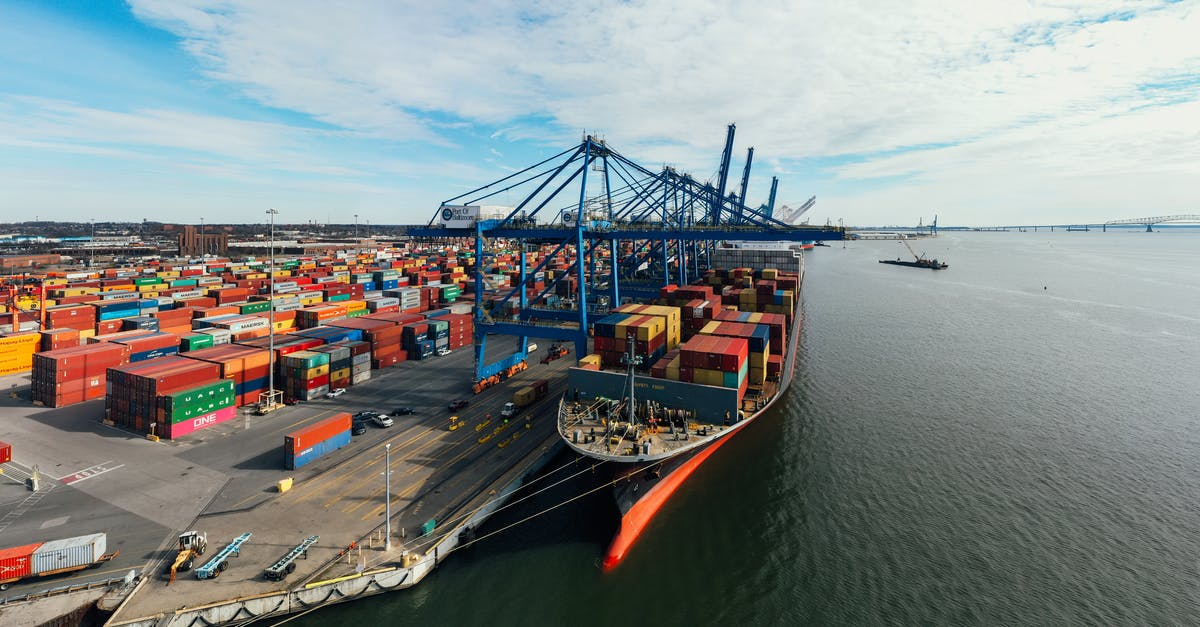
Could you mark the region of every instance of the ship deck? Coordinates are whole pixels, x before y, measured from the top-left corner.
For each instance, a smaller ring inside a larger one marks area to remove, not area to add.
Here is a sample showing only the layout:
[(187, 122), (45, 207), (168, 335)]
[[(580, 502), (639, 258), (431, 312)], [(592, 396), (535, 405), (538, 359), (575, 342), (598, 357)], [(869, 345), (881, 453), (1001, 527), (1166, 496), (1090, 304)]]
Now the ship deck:
[(572, 449), (594, 458), (622, 462), (650, 462), (669, 458), (702, 446), (719, 437), (728, 428), (745, 417), (749, 417), (771, 403), (778, 391), (779, 381), (768, 381), (760, 388), (751, 388), (743, 398), (741, 416), (730, 416), (730, 424), (708, 424), (685, 419), (669, 422), (664, 421), (643, 425), (632, 425), (625, 421), (612, 421), (604, 411), (605, 401), (583, 402), (563, 400), (559, 412), (559, 431)]

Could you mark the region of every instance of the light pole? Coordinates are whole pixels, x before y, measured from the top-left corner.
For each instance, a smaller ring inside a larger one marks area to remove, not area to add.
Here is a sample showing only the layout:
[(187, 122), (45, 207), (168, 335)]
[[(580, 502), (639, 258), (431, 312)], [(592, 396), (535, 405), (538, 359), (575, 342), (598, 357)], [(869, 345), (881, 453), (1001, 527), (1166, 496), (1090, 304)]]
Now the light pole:
[(390, 442), (385, 444), (385, 526), (385, 551), (391, 551), (390, 501)]
[(91, 227), (91, 232), (89, 244), (89, 264), (88, 262), (89, 271), (94, 265), (95, 234), (94, 222), (94, 218), (89, 220)]
[(275, 403), (274, 376), (274, 313), (276, 305), (274, 299), (275, 295), (274, 276), (274, 218), (279, 212), (272, 208), (266, 211), (270, 218), (269, 253), (269, 284), (270, 302), (268, 320), (269, 318), (269, 374), (268, 405), (273, 408)]
[(200, 218), (201, 230), (200, 242), (202, 250), (202, 256), (207, 255), (207, 245), (204, 240), (205, 230), (204, 218), (202, 217)]

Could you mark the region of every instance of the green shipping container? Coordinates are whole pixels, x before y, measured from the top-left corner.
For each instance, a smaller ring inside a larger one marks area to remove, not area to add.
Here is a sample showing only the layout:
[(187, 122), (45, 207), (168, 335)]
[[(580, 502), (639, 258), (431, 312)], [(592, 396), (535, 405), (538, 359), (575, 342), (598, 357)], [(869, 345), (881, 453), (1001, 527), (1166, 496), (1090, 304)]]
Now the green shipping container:
[(309, 351), (297, 351), (283, 357), (282, 362), (284, 368), (306, 370), (329, 364), (329, 355), (326, 353), (320, 353)]
[(334, 302), (347, 301), (351, 299), (351, 294), (340, 294), (331, 296), (327, 297), (327, 302)]
[(214, 336), (206, 334), (199, 334), (195, 335), (185, 336), (181, 338), (181, 350), (186, 352), (214, 346)]
[(133, 281), (135, 286), (141, 286), (158, 284), (161, 280), (157, 277), (147, 277), (143, 278), (135, 278)]
[(270, 301), (256, 301), (244, 304), (239, 307), (241, 314), (247, 314), (268, 312), (270, 307)]
[(231, 406), (234, 401), (235, 381), (228, 379), (223, 379), (171, 394), (159, 396), (158, 400), (159, 408), (163, 410), (165, 417), (173, 423)]
[(169, 287), (173, 288), (182, 287), (197, 286), (197, 280), (193, 279), (176, 279), (169, 282)]
[(348, 312), (346, 318), (353, 318), (360, 317), (366, 315), (370, 313), (370, 311), (366, 309), (363, 309), (351, 312)]

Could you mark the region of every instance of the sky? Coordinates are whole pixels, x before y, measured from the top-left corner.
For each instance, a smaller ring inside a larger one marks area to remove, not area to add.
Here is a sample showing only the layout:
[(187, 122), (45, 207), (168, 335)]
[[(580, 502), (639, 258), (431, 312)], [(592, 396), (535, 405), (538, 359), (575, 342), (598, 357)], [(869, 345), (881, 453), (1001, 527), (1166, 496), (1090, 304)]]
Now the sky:
[(668, 164), (701, 180), (715, 180), (728, 123), (737, 125), (730, 189), (737, 187), (748, 147), (756, 148), (746, 204), (766, 202), (772, 175), (780, 178), (778, 203), (796, 206), (816, 195), (810, 222), (855, 225), (915, 224), (938, 215), (940, 225), (1057, 224), (1200, 212), (1200, 2), (862, 1), (507, 1), (149, 0), (0, 0), (0, 220), (155, 220), (167, 222), (259, 223), (273, 206), (281, 223), (412, 223), (428, 221), (440, 203), (577, 145), (586, 131), (652, 171)]

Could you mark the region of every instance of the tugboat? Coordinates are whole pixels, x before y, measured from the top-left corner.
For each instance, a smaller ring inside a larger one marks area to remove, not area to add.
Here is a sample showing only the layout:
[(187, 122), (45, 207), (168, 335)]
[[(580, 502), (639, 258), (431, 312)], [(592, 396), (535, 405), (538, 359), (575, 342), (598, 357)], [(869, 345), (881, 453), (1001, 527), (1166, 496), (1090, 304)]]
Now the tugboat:
[(914, 257), (914, 261), (905, 261), (898, 258), (894, 260), (880, 260), (879, 263), (937, 270), (949, 268), (949, 265), (936, 259), (929, 259), (921, 255), (917, 255), (908, 244), (905, 240), (900, 240)]

